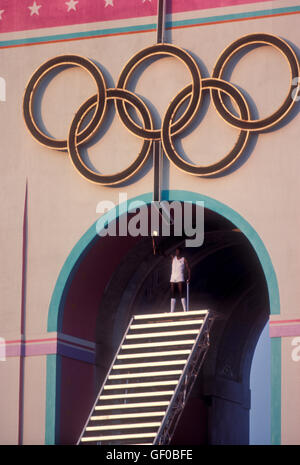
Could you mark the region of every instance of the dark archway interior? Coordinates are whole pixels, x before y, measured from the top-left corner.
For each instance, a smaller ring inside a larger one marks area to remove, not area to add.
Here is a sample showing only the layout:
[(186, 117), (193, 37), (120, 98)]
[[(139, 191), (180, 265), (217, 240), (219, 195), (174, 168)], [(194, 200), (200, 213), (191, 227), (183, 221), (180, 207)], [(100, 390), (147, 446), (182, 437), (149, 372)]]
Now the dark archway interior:
[[(250, 399), (249, 378), (252, 358), (257, 341), (269, 315), (269, 303), (267, 285), (261, 265), (249, 241), (232, 223), (212, 211), (205, 209), (205, 238), (202, 246), (185, 248), (184, 253), (190, 264), (192, 272), (190, 287), (190, 309), (208, 309), (215, 313), (216, 319), (210, 337), (211, 344), (205, 362), (179, 422), (172, 443), (182, 445), (205, 444), (247, 444), (249, 440), (249, 417)], [(94, 331), (97, 350), (96, 355), (96, 390), (100, 388), (132, 314), (162, 312), (169, 311), (170, 299), (169, 287), (170, 259), (153, 255), (150, 237), (100, 237), (90, 248), (83, 264), (79, 267), (66, 299), (65, 307), (72, 305), (73, 318), (76, 313), (76, 305), (84, 301), (85, 289), (89, 288), (89, 300), (95, 295), (93, 306), (97, 305), (98, 316)], [(107, 260), (107, 265), (118, 256), (101, 292), (92, 282), (100, 260)], [(171, 236), (158, 238), (160, 249), (168, 253), (174, 251), (177, 244), (184, 245), (185, 238)], [(180, 309), (180, 299), (176, 308)]]

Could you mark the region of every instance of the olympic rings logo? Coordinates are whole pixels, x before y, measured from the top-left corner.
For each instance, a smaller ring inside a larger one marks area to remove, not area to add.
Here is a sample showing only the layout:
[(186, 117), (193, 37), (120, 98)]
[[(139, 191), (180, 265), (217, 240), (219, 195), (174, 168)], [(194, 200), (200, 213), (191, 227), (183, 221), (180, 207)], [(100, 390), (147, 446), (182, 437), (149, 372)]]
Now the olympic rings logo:
[[(225, 48), (217, 60), (211, 78), (203, 78), (196, 62), (188, 52), (172, 44), (158, 44), (145, 48), (133, 56), (125, 66), (120, 74), (116, 88), (107, 89), (103, 75), (97, 66), (89, 59), (75, 55), (62, 55), (49, 60), (36, 70), (27, 85), (24, 96), (23, 107), (24, 117), (28, 130), (37, 141), (50, 149), (67, 150), (76, 169), (88, 180), (103, 185), (112, 185), (120, 183), (130, 178), (144, 165), (150, 154), (153, 141), (162, 141), (164, 152), (171, 162), (181, 170), (192, 175), (209, 176), (222, 172), (238, 160), (248, 144), (250, 133), (263, 131), (274, 126), (290, 112), (296, 101), (293, 95), (299, 95), (299, 62), (292, 48), (282, 38), (262, 32), (241, 37)], [(270, 45), (283, 54), (289, 65), (291, 77), (290, 89), (282, 105), (271, 115), (262, 119), (252, 120), (248, 102), (236, 86), (222, 79), (233, 55), (246, 47), (257, 44)], [(87, 71), (95, 81), (97, 93), (84, 102), (75, 114), (66, 140), (59, 140), (49, 137), (38, 125), (34, 115), (35, 94), (40, 83), (52, 70), (67, 65), (77, 66)], [(240, 131), (233, 149), (219, 161), (208, 166), (189, 164), (174, 148), (173, 138), (181, 133), (192, 122), (200, 107), (203, 95), (205, 91), (210, 91), (215, 109), (226, 122)], [(175, 57), (183, 62), (191, 75), (191, 83), (179, 92), (169, 105), (164, 116), (161, 129), (154, 129), (153, 119), (149, 109), (142, 99), (127, 89), (131, 76), (138, 66), (151, 57), (165, 55)], [(131, 165), (122, 171), (111, 175), (103, 175), (88, 168), (80, 153), (80, 146), (90, 140), (102, 123), (109, 99), (115, 101), (117, 112), (122, 122), (131, 133), (144, 140), (141, 150)], [(239, 110), (239, 118), (227, 108), (224, 98), (227, 94), (236, 104)], [(136, 109), (143, 122), (142, 126), (136, 123), (130, 115), (129, 106)], [(92, 115), (88, 124), (83, 129), (83, 121), (92, 111)], [(183, 113), (178, 116), (183, 104), (187, 105)]]

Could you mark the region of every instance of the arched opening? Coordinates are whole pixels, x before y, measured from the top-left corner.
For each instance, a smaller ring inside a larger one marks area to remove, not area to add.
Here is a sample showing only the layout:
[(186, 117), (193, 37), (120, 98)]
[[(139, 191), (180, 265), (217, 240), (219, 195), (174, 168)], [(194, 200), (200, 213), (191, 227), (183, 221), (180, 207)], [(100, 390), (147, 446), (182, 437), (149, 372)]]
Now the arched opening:
[[(238, 214), (225, 215), (215, 209), (216, 202), (188, 192), (188, 200), (193, 201), (193, 197), (205, 201), (205, 241), (201, 247), (184, 249), (192, 269), (190, 309), (208, 308), (218, 315), (211, 334), (211, 344), (205, 363), (182, 416), (173, 439), (173, 444), (247, 444), (249, 440), (249, 417), (250, 399), (249, 380), (252, 357), (258, 339), (271, 311), (278, 311), (278, 296), (273, 292), (270, 300), (270, 288), (276, 280), (270, 260), (259, 238), (250, 226)], [(152, 256), (150, 237), (98, 237), (94, 226), (74, 255), (73, 262), (64, 265), (73, 271), (68, 275), (64, 269), (65, 285), (52, 299), (52, 312), (49, 316), (49, 329), (57, 320), (59, 332), (96, 343), (96, 357), (93, 363), (62, 357), (59, 364), (60, 376), (56, 378), (57, 407), (60, 413), (56, 420), (59, 425), (56, 443), (75, 443), (86, 420), (97, 393), (132, 314), (165, 311), (169, 310), (169, 263), (166, 258)], [(160, 246), (168, 252), (183, 241), (183, 237), (163, 237)], [(169, 200), (177, 199), (175, 193)]]

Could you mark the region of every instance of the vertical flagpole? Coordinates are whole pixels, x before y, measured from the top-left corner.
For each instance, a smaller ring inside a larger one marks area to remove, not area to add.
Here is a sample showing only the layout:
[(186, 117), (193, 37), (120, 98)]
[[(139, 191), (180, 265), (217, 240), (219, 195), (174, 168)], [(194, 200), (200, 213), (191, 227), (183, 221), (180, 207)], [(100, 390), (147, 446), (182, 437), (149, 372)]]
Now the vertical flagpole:
[(166, 0), (158, 0), (157, 20), (157, 43), (164, 43), (165, 24), (166, 6)]
[[(153, 199), (154, 202), (161, 202), (161, 194), (162, 174), (163, 152), (162, 144), (160, 139), (160, 141), (153, 141), (153, 158), (154, 176)], [(157, 43), (164, 43), (165, 21), (166, 4), (166, 0), (158, 0), (157, 17)]]
[(22, 283), (21, 304), (20, 327), (20, 349), (19, 382), (19, 401), (18, 424), (18, 445), (23, 445), (24, 408), (24, 380), (25, 348), (25, 335), (26, 323), (25, 319), (26, 303), (26, 279), (27, 263), (28, 233), (28, 180), (26, 180), (25, 191), (25, 196), (23, 216), (23, 229), (22, 233), (23, 237), (22, 252)]
[(186, 304), (186, 311), (189, 311), (189, 282), (187, 282), (187, 289)]

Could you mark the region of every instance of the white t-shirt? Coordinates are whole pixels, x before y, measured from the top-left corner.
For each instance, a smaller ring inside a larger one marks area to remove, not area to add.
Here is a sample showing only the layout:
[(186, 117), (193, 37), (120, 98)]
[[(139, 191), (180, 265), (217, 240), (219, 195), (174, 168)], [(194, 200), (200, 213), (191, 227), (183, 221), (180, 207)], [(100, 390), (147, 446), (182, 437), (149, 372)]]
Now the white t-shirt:
[(185, 258), (183, 257), (179, 258), (179, 259), (175, 256), (172, 261), (172, 270), (171, 275), (170, 282), (174, 282), (176, 283), (185, 281), (184, 276), (185, 262)]

